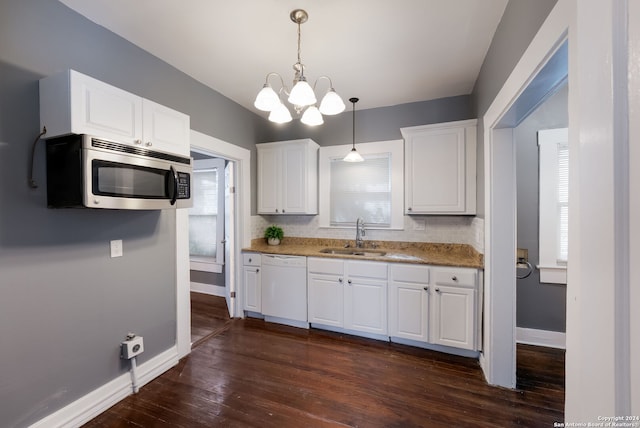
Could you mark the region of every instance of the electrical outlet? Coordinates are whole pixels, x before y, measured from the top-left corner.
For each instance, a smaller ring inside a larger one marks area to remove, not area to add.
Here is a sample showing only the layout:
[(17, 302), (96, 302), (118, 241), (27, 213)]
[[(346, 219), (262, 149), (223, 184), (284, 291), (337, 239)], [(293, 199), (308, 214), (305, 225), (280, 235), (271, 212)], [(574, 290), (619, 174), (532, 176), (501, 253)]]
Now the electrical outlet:
[(143, 336), (134, 336), (121, 343), (122, 357), (124, 359), (130, 359), (140, 354), (144, 351)]
[(110, 248), (111, 258), (118, 257), (122, 257), (123, 255), (123, 241), (121, 240), (113, 240), (111, 241), (110, 242)]

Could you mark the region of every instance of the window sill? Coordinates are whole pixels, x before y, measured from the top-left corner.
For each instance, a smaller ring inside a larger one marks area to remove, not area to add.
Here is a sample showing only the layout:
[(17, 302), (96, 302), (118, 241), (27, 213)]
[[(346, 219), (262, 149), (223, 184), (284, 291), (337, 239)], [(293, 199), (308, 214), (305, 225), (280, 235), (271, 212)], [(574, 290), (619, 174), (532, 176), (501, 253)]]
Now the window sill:
[(567, 280), (567, 270), (566, 266), (542, 266), (538, 265), (537, 267), (540, 272), (540, 283), (565, 284), (566, 286)]
[(210, 259), (205, 257), (190, 257), (190, 270), (218, 273), (222, 273), (223, 264), (216, 263), (214, 259)]

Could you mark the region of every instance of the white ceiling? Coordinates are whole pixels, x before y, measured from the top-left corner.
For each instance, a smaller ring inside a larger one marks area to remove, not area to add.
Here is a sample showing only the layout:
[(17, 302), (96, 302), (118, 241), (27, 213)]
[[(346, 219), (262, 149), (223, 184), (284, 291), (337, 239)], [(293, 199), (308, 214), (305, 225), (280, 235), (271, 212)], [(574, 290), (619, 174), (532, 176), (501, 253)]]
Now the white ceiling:
[[(300, 7), (308, 12), (309, 20), (301, 26), (302, 38), (301, 57), (310, 84), (323, 74), (330, 77), (336, 90), (348, 105), (348, 97), (360, 97), (359, 109), (389, 106), (471, 93), (483, 61), (508, 0), (224, 0), (59, 0), (66, 5), (247, 108), (264, 115), (253, 107), (254, 98), (263, 85), (266, 74), (272, 71), (280, 73), (290, 87), (297, 53), (297, 26), (289, 18), (289, 12)], [(320, 81), (318, 94), (328, 84)]]

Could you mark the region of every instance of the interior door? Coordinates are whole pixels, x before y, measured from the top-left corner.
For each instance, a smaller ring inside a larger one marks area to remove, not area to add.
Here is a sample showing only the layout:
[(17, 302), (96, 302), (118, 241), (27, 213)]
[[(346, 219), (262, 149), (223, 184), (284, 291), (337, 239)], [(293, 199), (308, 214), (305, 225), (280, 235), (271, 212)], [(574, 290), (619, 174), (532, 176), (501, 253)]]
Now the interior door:
[(224, 237), (222, 241), (224, 248), (225, 272), (225, 294), (229, 316), (233, 319), (235, 312), (235, 296), (236, 292), (235, 269), (235, 259), (233, 255), (235, 251), (235, 237), (234, 233), (235, 229), (235, 194), (234, 171), (234, 163), (229, 161), (225, 167), (224, 218)]

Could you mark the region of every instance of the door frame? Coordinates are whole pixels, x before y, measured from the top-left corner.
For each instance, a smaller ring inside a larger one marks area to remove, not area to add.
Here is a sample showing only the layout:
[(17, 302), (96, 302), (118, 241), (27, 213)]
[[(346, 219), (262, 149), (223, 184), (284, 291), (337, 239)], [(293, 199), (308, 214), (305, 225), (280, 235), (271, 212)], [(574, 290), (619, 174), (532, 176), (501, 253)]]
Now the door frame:
[(560, 0), (556, 4), (485, 114), (482, 121), (484, 133), (485, 209), (485, 256), (484, 342), (480, 363), (486, 378), (490, 384), (511, 388), (516, 388), (516, 271), (516, 201), (515, 174), (515, 152), (512, 128), (499, 129), (501, 120), (555, 52), (567, 38), (573, 11), (573, 2), (566, 0)]
[[(236, 260), (240, 260), (242, 248), (250, 246), (251, 236), (251, 192), (250, 169), (250, 154), (249, 150), (199, 132), (191, 130), (190, 135), (191, 148), (207, 152), (213, 156), (223, 157), (236, 163), (236, 188), (237, 200), (235, 218), (237, 227), (235, 237), (234, 256)], [(176, 209), (176, 216), (176, 344), (179, 359), (190, 353), (191, 349), (190, 269), (189, 252), (188, 209)], [(240, 263), (235, 263), (234, 274), (236, 278), (236, 306), (243, 299), (242, 288), (238, 282), (241, 277)], [(242, 313), (236, 307), (233, 313)]]

